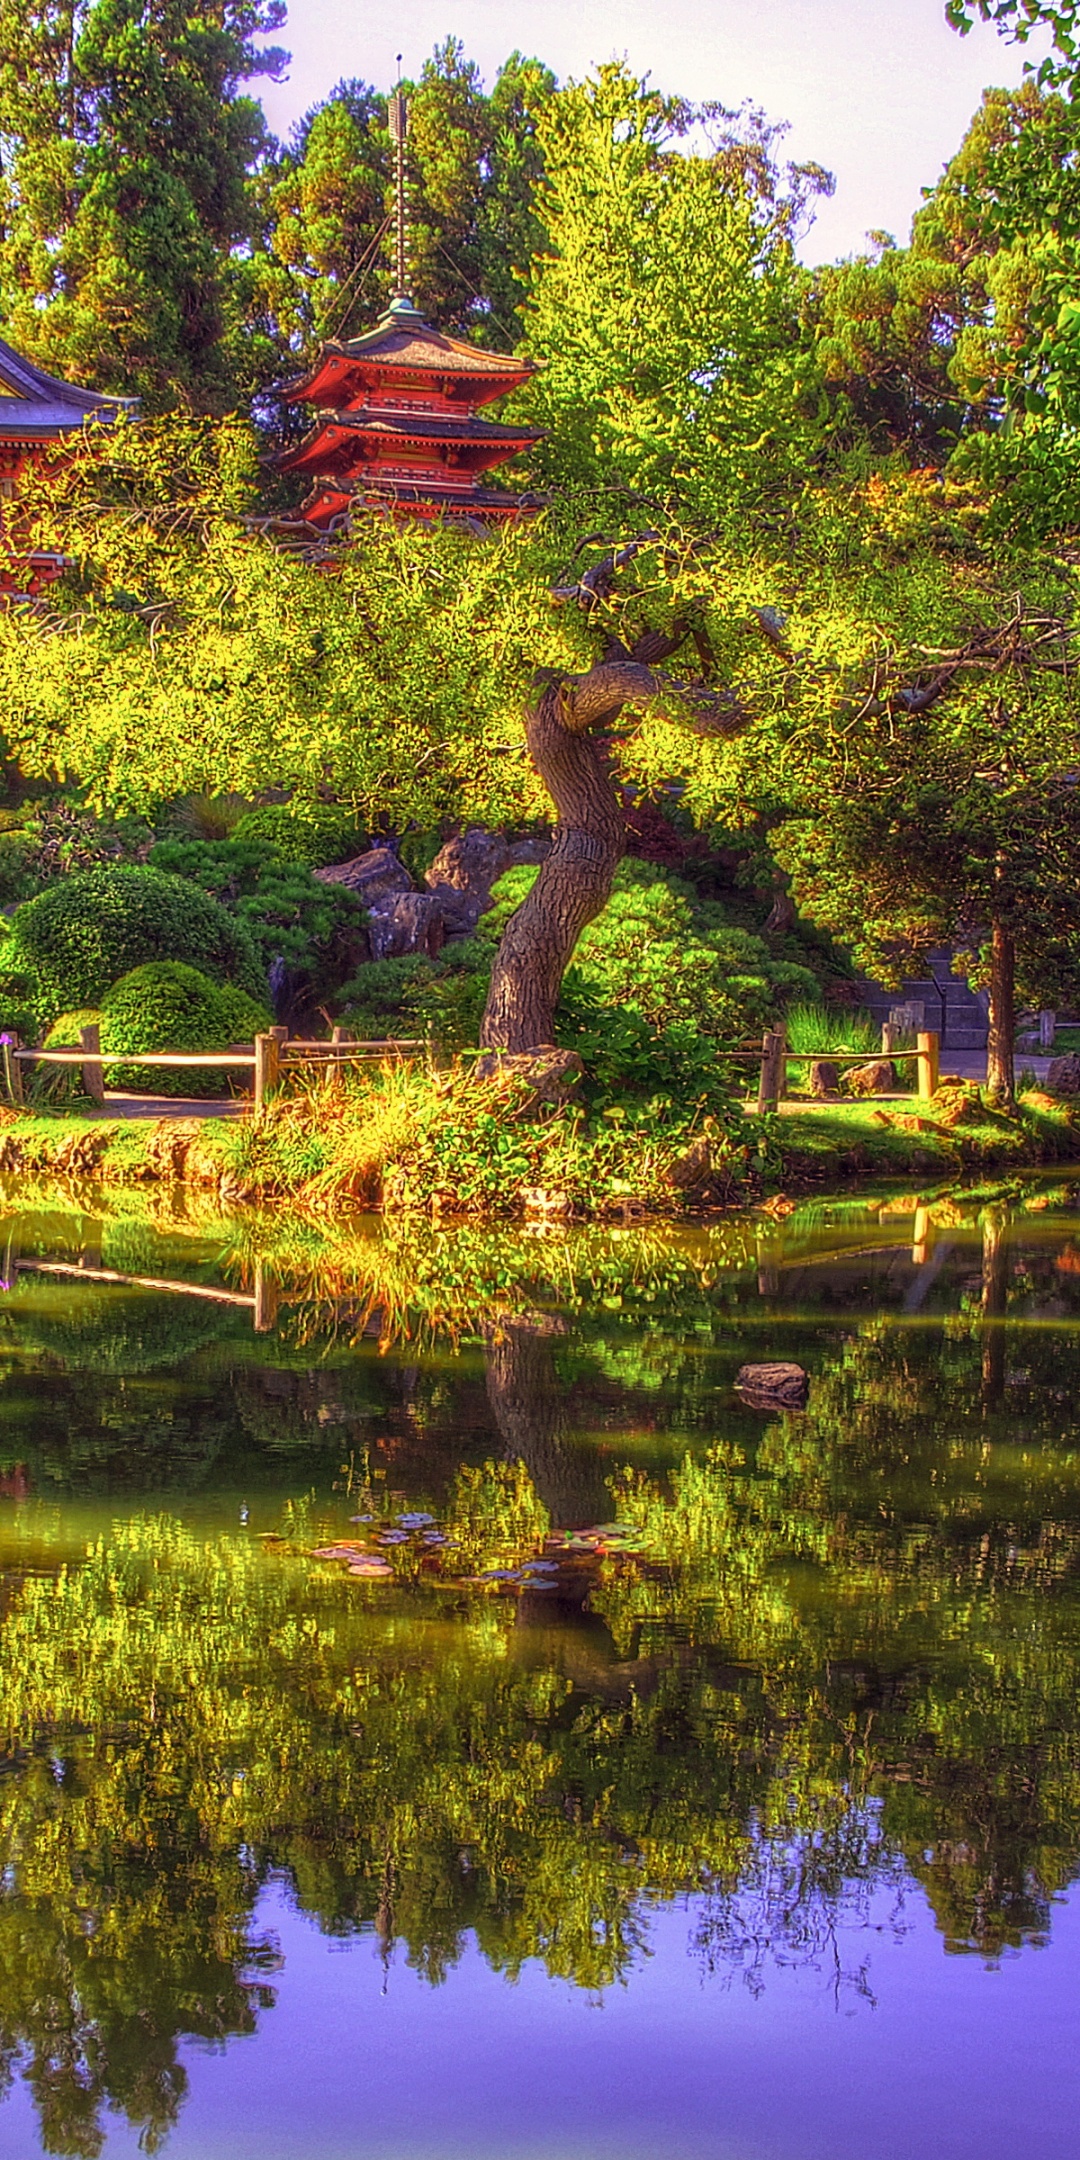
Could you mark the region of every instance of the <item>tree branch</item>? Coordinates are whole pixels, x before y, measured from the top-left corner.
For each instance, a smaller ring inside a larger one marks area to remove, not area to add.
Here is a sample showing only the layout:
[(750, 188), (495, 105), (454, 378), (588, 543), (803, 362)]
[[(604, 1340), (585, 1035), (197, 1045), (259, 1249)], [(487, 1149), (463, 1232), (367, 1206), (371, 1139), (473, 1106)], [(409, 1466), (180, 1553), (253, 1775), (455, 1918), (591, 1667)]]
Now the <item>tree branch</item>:
[(659, 699), (676, 701), (685, 708), (685, 722), (693, 732), (709, 736), (731, 736), (749, 723), (751, 714), (732, 691), (679, 680), (633, 659), (603, 661), (583, 675), (566, 677), (559, 688), (557, 707), (560, 722), (571, 734), (580, 734), (594, 727), (612, 725), (627, 703), (645, 704)]

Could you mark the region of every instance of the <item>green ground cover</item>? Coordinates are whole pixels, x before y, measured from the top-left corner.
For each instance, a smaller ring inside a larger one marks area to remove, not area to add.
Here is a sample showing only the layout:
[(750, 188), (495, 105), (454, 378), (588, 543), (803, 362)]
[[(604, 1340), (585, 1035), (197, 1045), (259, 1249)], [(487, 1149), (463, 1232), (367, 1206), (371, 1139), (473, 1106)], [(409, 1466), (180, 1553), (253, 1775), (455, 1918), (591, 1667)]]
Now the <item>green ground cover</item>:
[(517, 1078), (478, 1085), (460, 1065), (443, 1072), (391, 1066), (332, 1092), (320, 1074), (309, 1087), (281, 1093), (260, 1118), (124, 1120), (75, 1107), (39, 1112), (5, 1111), (0, 1118), (0, 1171), (98, 1179), (113, 1186), (182, 1183), (250, 1204), (285, 1200), (303, 1210), (379, 1209), (390, 1215), (422, 1211), (438, 1217), (584, 1219), (647, 1215), (675, 1217), (739, 1206), (771, 1192), (838, 1186), (865, 1179), (951, 1178), (984, 1170), (1030, 1167), (1080, 1158), (1080, 1123), (1073, 1108), (1035, 1089), (1022, 1097), (1015, 1114), (996, 1110), (974, 1086), (945, 1086), (931, 1103), (912, 1098), (784, 1110), (760, 1119), (753, 1112), (665, 1129), (647, 1115), (591, 1116), (576, 1107), (537, 1117), (527, 1086)]

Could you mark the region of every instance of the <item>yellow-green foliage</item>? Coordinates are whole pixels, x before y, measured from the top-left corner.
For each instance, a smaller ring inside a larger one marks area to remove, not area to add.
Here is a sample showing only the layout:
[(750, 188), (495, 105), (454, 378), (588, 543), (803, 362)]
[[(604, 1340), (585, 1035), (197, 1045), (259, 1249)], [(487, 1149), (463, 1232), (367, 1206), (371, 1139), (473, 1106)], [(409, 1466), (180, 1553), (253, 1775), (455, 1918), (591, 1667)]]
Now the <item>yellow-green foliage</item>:
[(582, 1113), (571, 1108), (544, 1120), (532, 1114), (532, 1090), (514, 1076), (478, 1083), (462, 1065), (441, 1072), (427, 1067), (388, 1064), (337, 1084), (321, 1075), (308, 1087), (278, 1096), (262, 1119), (233, 1126), (223, 1140), (238, 1186), (252, 1194), (293, 1193), (309, 1206), (350, 1203), (397, 1212), (417, 1207), (444, 1213), (520, 1214), (529, 1194), (549, 1195), (555, 1212), (624, 1207), (631, 1201), (670, 1206), (667, 1172), (686, 1143), (685, 1122), (666, 1127), (645, 1111), (587, 1123)]
[(524, 1462), (502, 1463), (488, 1460), (481, 1466), (463, 1466), (457, 1471), (448, 1500), (444, 1526), (455, 1547), (455, 1565), (459, 1561), (463, 1573), (484, 1568), (516, 1566), (541, 1546), (551, 1524)]

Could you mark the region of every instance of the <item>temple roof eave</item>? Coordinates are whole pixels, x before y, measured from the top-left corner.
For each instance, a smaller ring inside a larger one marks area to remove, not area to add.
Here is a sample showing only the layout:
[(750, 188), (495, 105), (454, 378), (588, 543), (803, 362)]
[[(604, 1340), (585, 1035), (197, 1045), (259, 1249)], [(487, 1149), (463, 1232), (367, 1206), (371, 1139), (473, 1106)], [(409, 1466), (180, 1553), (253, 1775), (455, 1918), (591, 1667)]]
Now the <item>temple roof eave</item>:
[(369, 415), (331, 412), (321, 414), (297, 444), (273, 454), (269, 462), (282, 472), (306, 470), (314, 457), (328, 454), (330, 430), (357, 447), (365, 437), (384, 446), (393, 442), (410, 443), (425, 447), (498, 447), (507, 457), (541, 439), (544, 431), (522, 426), (431, 416), (406, 416), (380, 410)]
[(383, 368), (403, 368), (410, 372), (450, 376), (475, 385), (478, 379), (500, 384), (506, 390), (524, 383), (538, 372), (539, 363), (522, 357), (497, 353), (453, 339), (436, 330), (414, 311), (407, 321), (392, 319), (392, 310), (375, 329), (361, 337), (345, 341), (328, 340), (321, 343), (317, 360), (301, 375), (279, 385), (279, 394), (291, 401), (301, 401), (310, 396), (326, 369), (335, 361), (356, 362), (366, 366), (374, 362)]
[(113, 420), (121, 410), (137, 408), (140, 400), (116, 394), (100, 393), (49, 375), (19, 353), (4, 340), (0, 338), (0, 385), (7, 394), (0, 394), (0, 424), (10, 434), (17, 415), (39, 435), (53, 428), (71, 429), (85, 417), (99, 416), (103, 422)]
[(534, 506), (530, 497), (510, 491), (449, 483), (435, 497), (428, 486), (397, 480), (340, 480), (334, 476), (322, 476), (315, 484), (302, 505), (303, 522), (313, 530), (326, 531), (314, 514), (320, 495), (325, 492), (334, 495), (345, 507), (357, 498), (373, 502), (399, 503), (404, 506), (426, 506), (434, 511), (443, 508), (486, 514), (511, 516)]

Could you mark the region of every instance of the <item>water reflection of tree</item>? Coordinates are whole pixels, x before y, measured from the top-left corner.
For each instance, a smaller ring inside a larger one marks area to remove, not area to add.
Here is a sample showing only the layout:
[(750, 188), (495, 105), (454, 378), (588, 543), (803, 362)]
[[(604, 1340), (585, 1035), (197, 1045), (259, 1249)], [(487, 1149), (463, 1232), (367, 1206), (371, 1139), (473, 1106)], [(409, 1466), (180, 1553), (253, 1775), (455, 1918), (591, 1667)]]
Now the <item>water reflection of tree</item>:
[[(716, 1430), (715, 1378), (685, 1336), (720, 1326), (703, 1275), (665, 1252), (623, 1266), (597, 1245), (592, 1309), (573, 1341), (524, 1294), (507, 1299), (505, 1247), (477, 1249), (485, 1296), (461, 1293), (455, 1324), (485, 1327), (492, 1461), (453, 1486), (454, 1518), (514, 1554), (544, 1523), (629, 1513), (646, 1540), (638, 1558), (581, 1562), (562, 1596), (493, 1603), (461, 1590), (365, 1589), (298, 1559), (263, 1560), (246, 1545), (154, 1525), (119, 1533), (70, 1576), (25, 1584), (3, 1626), (0, 1698), (9, 1772), (0, 1789), (0, 2062), (27, 2059), (50, 2151), (93, 2154), (106, 2102), (159, 2140), (181, 2101), (180, 2039), (248, 2031), (267, 1994), (273, 1947), (252, 1941), (258, 1885), (285, 1868), (300, 1906), (331, 1932), (367, 1929), (436, 1982), (450, 1972), (470, 1932), (493, 1967), (514, 1976), (528, 1959), (593, 1990), (631, 1972), (657, 1903), (694, 1893), (694, 1943), (705, 1965), (761, 1984), (769, 1959), (815, 1965), (838, 1986), (871, 1984), (838, 1946), (918, 1880), (950, 1948), (990, 1954), (1045, 1938), (1053, 1900), (1075, 1873), (1080, 1792), (1080, 1510), (1063, 1335), (1050, 1329), (1008, 1337), (1002, 1318), (1053, 1293), (1054, 1256), (1023, 1261), (991, 1235), (965, 1304), (938, 1322), (855, 1321), (827, 1354), (818, 1344), (809, 1411), (775, 1418), (733, 1412), (728, 1440), (692, 1451), (666, 1480), (621, 1473), (606, 1492), (578, 1439), (566, 1391), (599, 1372), (631, 1407), (661, 1374), (686, 1430)], [(241, 1362), (216, 1367), (240, 1425), (266, 1453), (297, 1449), (304, 1435), (398, 1405), (450, 1475), (457, 1395), (438, 1360), (416, 1386), (378, 1385), (361, 1357), (348, 1372), (276, 1346), (282, 1371), (269, 1388)], [(991, 1332), (1004, 1346), (988, 1390), (982, 1356)], [(118, 1374), (98, 1376), (99, 1400), (119, 1410)], [(479, 1397), (479, 1343), (467, 1363), (473, 1410)]]

